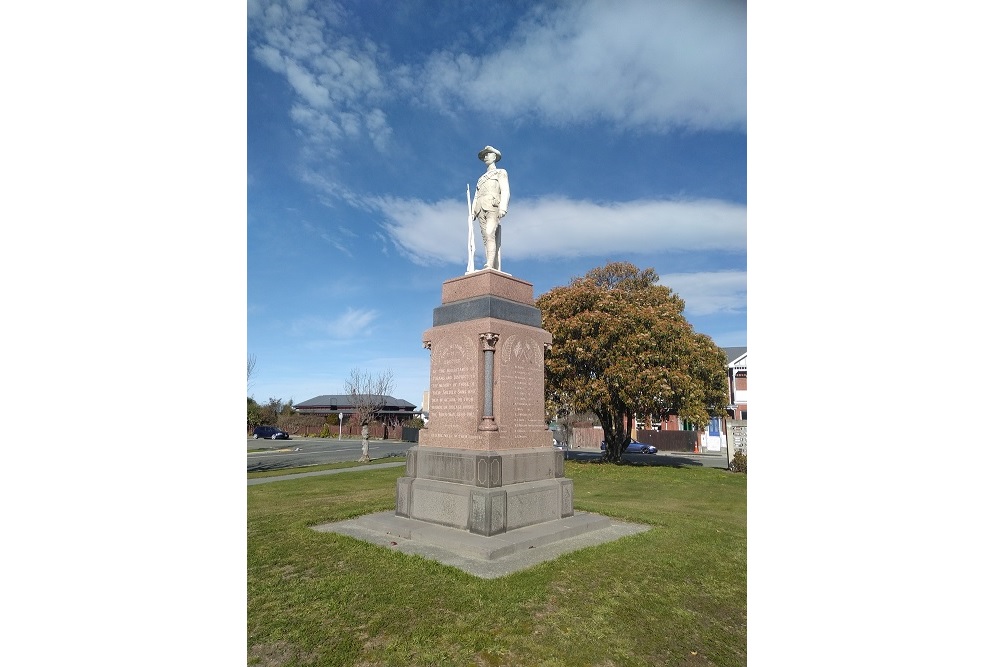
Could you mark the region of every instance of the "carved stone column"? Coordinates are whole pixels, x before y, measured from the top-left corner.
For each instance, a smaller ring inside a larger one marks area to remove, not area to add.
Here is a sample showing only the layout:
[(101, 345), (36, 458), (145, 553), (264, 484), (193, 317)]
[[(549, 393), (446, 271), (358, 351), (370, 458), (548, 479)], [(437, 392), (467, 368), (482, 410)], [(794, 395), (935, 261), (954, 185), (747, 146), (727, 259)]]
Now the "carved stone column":
[(493, 403), (494, 369), (496, 346), (500, 335), (491, 332), (479, 333), (479, 337), (484, 352), (483, 407), (483, 415), (479, 427), (479, 431), (499, 431), (494, 416)]

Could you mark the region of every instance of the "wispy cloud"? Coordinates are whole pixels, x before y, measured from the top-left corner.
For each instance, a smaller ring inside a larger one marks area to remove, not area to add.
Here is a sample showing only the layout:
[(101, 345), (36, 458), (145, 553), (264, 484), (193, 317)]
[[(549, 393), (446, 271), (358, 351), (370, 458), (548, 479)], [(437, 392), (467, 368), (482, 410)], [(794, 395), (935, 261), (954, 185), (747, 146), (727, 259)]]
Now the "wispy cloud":
[[(607, 204), (551, 198), (519, 200), (517, 209), (502, 220), (502, 246), (505, 257), (540, 258), (601, 256), (623, 252), (719, 251), (724, 252), (744, 252), (746, 247), (746, 206), (715, 200), (676, 201), (658, 200)], [(398, 248), (415, 263), (424, 265), (450, 262), (465, 263), (468, 236), (467, 211), (460, 201), (425, 202), (417, 200), (380, 199), (375, 202), (387, 220), (383, 226)], [(473, 222), (478, 258), (483, 254), (478, 223)]]
[[(304, 221), (302, 221), (302, 227), (311, 234), (316, 236), (348, 257), (353, 257), (349, 243), (345, 242), (344, 235), (340, 233), (336, 234), (329, 230), (321, 226)], [(349, 237), (356, 237), (356, 234), (350, 232)], [(345, 228), (340, 226), (338, 229), (342, 232)]]
[(514, 118), (531, 113), (544, 122), (559, 124), (604, 121), (661, 132), (675, 127), (706, 128), (746, 128), (746, 5), (732, 0), (681, 0), (656, 2), (621, 0), (617, 2), (570, 2), (548, 13), (537, 12), (525, 19), (509, 44), (480, 58), (465, 53), (439, 52), (429, 58), (412, 84), (425, 100), (445, 110), (465, 106)]
[(357, 309), (348, 307), (340, 316), (333, 319), (326, 319), (315, 317), (308, 317), (299, 319), (293, 322), (290, 327), (292, 334), (298, 336), (317, 336), (322, 337), (323, 341), (329, 342), (362, 338), (370, 335), (372, 323), (377, 319), (377, 311), (369, 309)]

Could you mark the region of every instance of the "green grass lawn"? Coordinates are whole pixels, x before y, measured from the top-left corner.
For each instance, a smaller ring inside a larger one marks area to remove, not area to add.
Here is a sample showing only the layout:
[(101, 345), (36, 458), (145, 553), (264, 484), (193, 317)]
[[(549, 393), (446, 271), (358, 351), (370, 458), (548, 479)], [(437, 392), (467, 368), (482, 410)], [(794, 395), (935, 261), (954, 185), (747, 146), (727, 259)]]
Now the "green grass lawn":
[(574, 666), (675, 665), (685, 667), (746, 665), (746, 476), (716, 469), (595, 464), (566, 461), (566, 475), (574, 480), (575, 508), (653, 526), (647, 532), (572, 553), (500, 579), (483, 580), (454, 568), (333, 533), (317, 533), (310, 526), (394, 508), (398, 468), (312, 477), (248, 487), (248, 664), (269, 666), (318, 665), (433, 665)]

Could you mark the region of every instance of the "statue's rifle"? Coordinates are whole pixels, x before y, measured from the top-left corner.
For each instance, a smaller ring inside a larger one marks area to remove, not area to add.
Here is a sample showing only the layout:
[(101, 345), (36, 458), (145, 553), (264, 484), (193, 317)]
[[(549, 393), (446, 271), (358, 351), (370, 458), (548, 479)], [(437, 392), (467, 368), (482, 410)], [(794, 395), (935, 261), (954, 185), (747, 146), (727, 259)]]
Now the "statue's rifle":
[(474, 257), (475, 249), (473, 225), (473, 216), (470, 191), (470, 187), (468, 183), (467, 184), (468, 225), (468, 261), (466, 273), (474, 272)]

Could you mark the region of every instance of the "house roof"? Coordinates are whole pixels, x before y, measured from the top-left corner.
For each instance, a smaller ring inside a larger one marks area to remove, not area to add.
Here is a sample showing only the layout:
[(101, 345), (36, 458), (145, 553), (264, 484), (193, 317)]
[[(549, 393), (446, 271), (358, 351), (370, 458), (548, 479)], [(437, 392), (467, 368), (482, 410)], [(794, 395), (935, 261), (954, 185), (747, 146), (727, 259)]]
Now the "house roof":
[(740, 372), (746, 372), (748, 364), (747, 359), (747, 347), (728, 347), (723, 349), (727, 356), (727, 368)]
[(731, 364), (741, 357), (747, 355), (747, 347), (723, 347), (722, 350), (726, 353), (727, 359), (727, 364)]
[[(327, 410), (338, 409), (352, 410), (354, 405), (351, 395), (323, 395), (292, 405), (296, 409), (305, 409), (310, 410), (325, 409)], [(414, 410), (417, 406), (404, 400), (389, 396), (385, 396), (385, 401), (384, 405), (386, 410), (409, 411)]]

